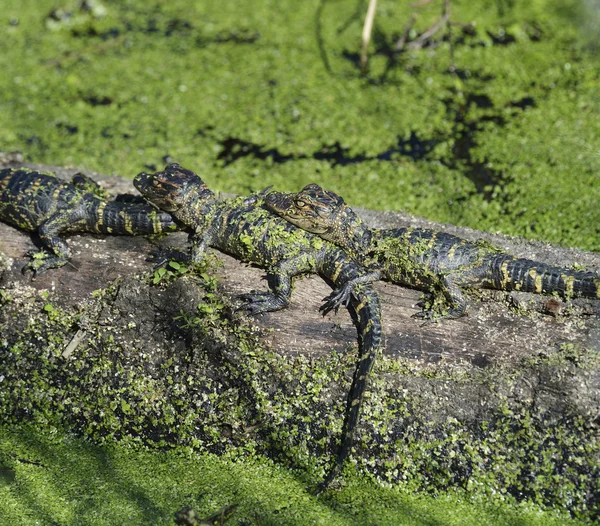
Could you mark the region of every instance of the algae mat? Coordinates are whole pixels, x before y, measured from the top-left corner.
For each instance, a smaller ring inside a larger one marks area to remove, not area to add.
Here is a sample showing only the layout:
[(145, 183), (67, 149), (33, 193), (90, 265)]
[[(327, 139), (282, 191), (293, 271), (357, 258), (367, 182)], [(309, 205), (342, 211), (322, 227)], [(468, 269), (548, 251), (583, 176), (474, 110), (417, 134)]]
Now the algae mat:
[(600, 99), (597, 94), (600, 71), (597, 42), (600, 14), (597, 3), (556, 0), (452, 2), (450, 25), (423, 48), (396, 52), (396, 43), (413, 14), (418, 17), (407, 39), (416, 39), (441, 16), (441, 1), (414, 7), (411, 1), (380, 0), (370, 50), (370, 71), (362, 77), (357, 64), (365, 6), (362, 2), (313, 0), (304, 2), (236, 1), (113, 2), (50, 0), (28, 3), (5, 0), (0, 28), (0, 90), (0, 149), (23, 151), (27, 160), (58, 165), (70, 164), (129, 177), (144, 169), (159, 168), (170, 158), (203, 174), (213, 188), (243, 193), (272, 184), (282, 190), (294, 190), (315, 181), (344, 195), (351, 204), (375, 209), (404, 210), (436, 220), (545, 240), (558, 244), (600, 251)]

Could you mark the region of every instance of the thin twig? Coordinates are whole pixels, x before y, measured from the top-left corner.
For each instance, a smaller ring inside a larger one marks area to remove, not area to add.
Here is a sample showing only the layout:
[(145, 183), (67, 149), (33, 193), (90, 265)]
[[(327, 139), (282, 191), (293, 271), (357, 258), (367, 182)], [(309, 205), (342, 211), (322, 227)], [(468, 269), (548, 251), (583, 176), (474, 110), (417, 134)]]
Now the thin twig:
[(368, 45), (370, 41), (374, 18), (377, 4), (377, 0), (370, 0), (363, 28), (362, 37), (362, 48), (360, 60), (361, 73), (366, 73), (368, 64)]
[(84, 338), (86, 333), (83, 329), (79, 329), (70, 342), (65, 348), (62, 354), (63, 359), (68, 359), (76, 349), (79, 344)]
[(395, 46), (395, 51), (401, 51), (405, 44), (409, 34), (417, 18), (415, 14), (413, 13), (401, 36), (398, 40)]
[(447, 25), (449, 21), (450, 15), (450, 0), (444, 0), (444, 4), (443, 13), (441, 19), (422, 34), (415, 40), (409, 43), (407, 46), (408, 49), (418, 49), (422, 47), (430, 40), (432, 36)]

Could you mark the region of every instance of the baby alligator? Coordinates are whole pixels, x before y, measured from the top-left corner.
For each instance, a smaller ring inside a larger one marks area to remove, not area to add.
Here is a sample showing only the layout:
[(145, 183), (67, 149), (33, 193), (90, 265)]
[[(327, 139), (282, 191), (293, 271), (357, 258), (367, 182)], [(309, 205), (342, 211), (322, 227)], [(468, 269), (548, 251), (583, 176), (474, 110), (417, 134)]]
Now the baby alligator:
[[(432, 293), (438, 298), (445, 300), (447, 311), (440, 314), (440, 318), (457, 318), (466, 314), (467, 304), (460, 287), (473, 287), (512, 290), (549, 294), (555, 293), (564, 298), (577, 297), (600, 298), (600, 276), (592, 272), (579, 272), (505, 254), (499, 249), (484, 241), (472, 242), (447, 233), (426, 229), (415, 228), (369, 229), (340, 196), (311, 183), (298, 193), (271, 192), (265, 198), (266, 207), (297, 226), (320, 236), (344, 249), (351, 257), (386, 281)], [(347, 300), (353, 284), (351, 280), (329, 298), (329, 308)], [(415, 316), (434, 319), (434, 303)]]
[(61, 267), (67, 263), (71, 255), (69, 247), (60, 235), (68, 233), (90, 233), (136, 235), (154, 234), (178, 229), (177, 225), (169, 214), (157, 210), (134, 196), (122, 196), (121, 200), (109, 200), (101, 196), (102, 190), (94, 181), (82, 174), (75, 175), (69, 184), (54, 176), (26, 169), (2, 169), (0, 173), (0, 220), (30, 232), (37, 232), (46, 251), (29, 253), (34, 257), (22, 270), (32, 270), (34, 274), (43, 272), (48, 269)]
[[(300, 274), (317, 273), (337, 288), (366, 273), (338, 247), (299, 229), (260, 206), (260, 196), (219, 201), (198, 175), (175, 164), (169, 164), (164, 171), (153, 174), (141, 173), (136, 176), (134, 185), (146, 199), (172, 215), (192, 232), (191, 261), (200, 262), (209, 246), (247, 262), (255, 264), (267, 269), (271, 292), (250, 293), (243, 296), (247, 303), (246, 309), (253, 314), (284, 309), (290, 301), (292, 278)], [(323, 489), (337, 476), (350, 449), (369, 372), (381, 344), (380, 306), (378, 296), (370, 286), (357, 288), (350, 304), (350, 310), (357, 326), (360, 356), (348, 398), (340, 448), (334, 463), (319, 489)]]

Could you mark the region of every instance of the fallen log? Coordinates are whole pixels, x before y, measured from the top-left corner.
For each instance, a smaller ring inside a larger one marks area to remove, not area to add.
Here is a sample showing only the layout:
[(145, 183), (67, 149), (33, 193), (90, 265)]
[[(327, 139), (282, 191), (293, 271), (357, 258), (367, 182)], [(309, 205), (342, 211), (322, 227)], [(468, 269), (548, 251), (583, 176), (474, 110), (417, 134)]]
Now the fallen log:
[[(483, 291), (480, 298), (472, 296), (469, 315), (461, 319), (425, 325), (410, 317), (418, 311), (416, 304), (421, 297), (421, 292), (383, 283), (376, 285), (382, 299), (387, 354), (427, 362), (469, 363), (475, 366), (511, 361), (534, 353), (551, 342), (556, 345), (570, 343), (588, 347), (598, 343), (597, 320), (598, 302), (591, 300), (575, 300), (568, 309), (565, 303), (552, 298), (517, 292)], [(150, 253), (157, 248), (142, 237), (75, 235), (68, 238), (73, 254), (72, 264), (43, 274), (31, 281), (31, 275), (22, 275), (21, 268), (27, 261), (25, 254), (35, 246), (30, 235), (0, 222), (0, 250), (11, 263), (0, 282), (3, 287), (25, 285), (40, 290), (56, 291), (59, 304), (72, 307), (86, 300), (93, 291), (107, 286), (116, 278), (151, 270)], [(332, 347), (345, 346), (355, 338), (355, 330), (346, 311), (321, 317), (317, 311), (321, 301), (331, 290), (319, 277), (311, 276), (297, 281), (290, 309), (257, 317), (256, 322), (260, 327), (273, 329), (268, 343), (278, 352), (317, 355), (329, 352)], [(484, 238), (513, 254), (563, 266), (583, 265), (590, 270), (600, 271), (600, 254), (564, 248), (437, 223), (399, 213), (365, 211), (361, 212), (372, 226), (381, 228), (411, 226), (443, 230), (471, 240)], [(223, 267), (218, 273), (225, 291), (232, 296), (265, 286), (263, 270), (252, 267), (219, 252)], [(130, 180), (88, 173), (112, 193), (136, 193)], [(177, 233), (162, 241), (160, 245), (185, 247), (187, 234)], [(40, 169), (46, 169), (68, 179), (79, 170), (27, 165)]]
[[(339, 434), (345, 398), (353, 370), (356, 334), (347, 310), (321, 317), (317, 309), (331, 289), (314, 275), (297, 280), (289, 309), (251, 319), (213, 302), (216, 291), (236, 305), (236, 294), (266, 288), (263, 271), (218, 253), (222, 267), (207, 272), (218, 277), (217, 291), (189, 276), (153, 288), (152, 283), (153, 263), (147, 260), (155, 245), (186, 247), (187, 234), (176, 233), (153, 243), (142, 237), (69, 236), (68, 241), (73, 253), (72, 264), (32, 278), (21, 273), (25, 253), (35, 246), (30, 235), (0, 222), (0, 289), (6, 298), (0, 310), (3, 352), (11, 352), (31, 327), (26, 317), (48, 328), (40, 331), (42, 346), (49, 346), (58, 320), (52, 318), (53, 310), (73, 318), (51, 363), (83, 364), (86, 360), (110, 357), (111, 365), (123, 358), (122, 369), (132, 378), (142, 369), (166, 400), (181, 400), (165, 394), (178, 379), (177, 370), (197, 379), (211, 369), (209, 385), (220, 401), (233, 388), (244, 399), (241, 421), (212, 412), (215, 428), (208, 434), (209, 423), (197, 420), (185, 438), (154, 423), (151, 431), (118, 431), (160, 441), (197, 444), (221, 451), (224, 443), (240, 444), (255, 440), (257, 449), (298, 467), (315, 466), (317, 479), (324, 472)], [(460, 319), (425, 325), (410, 317), (417, 312), (421, 292), (379, 282), (386, 348), (374, 371), (354, 458), (364, 472), (389, 483), (411, 482), (436, 491), (452, 485), (486, 484), (519, 497), (533, 497), (552, 505), (569, 501), (582, 508), (598, 506), (591, 488), (600, 466), (596, 426), (600, 416), (600, 301), (580, 299), (566, 303), (554, 298), (516, 292), (483, 291), (471, 294), (469, 315)], [(404, 214), (361, 211), (368, 223), (375, 227), (416, 226), (444, 230), (471, 240), (484, 238), (513, 254), (564, 266), (583, 265), (589, 270), (600, 271), (600, 254), (565, 248), (436, 223)], [(77, 411), (80, 431), (93, 428), (96, 439), (110, 436), (106, 423), (89, 423), (98, 420), (97, 408)], [(246, 336), (268, 353), (260, 366), (235, 346), (247, 346), (231, 327), (249, 327)], [(88, 173), (111, 193), (135, 193), (130, 180)], [(128, 395), (130, 384), (118, 384), (128, 402), (116, 410), (122, 424), (135, 405), (162, 395)], [(302, 399), (294, 414), (273, 401), (287, 397)], [(490, 475), (514, 454), (513, 475)], [(10, 387), (18, 361), (4, 373), (0, 389)], [(78, 170), (35, 166), (68, 178)], [(527, 482), (537, 472), (556, 477), (550, 482)], [(226, 330), (206, 313), (211, 310), (226, 317)], [(175, 420), (193, 409), (174, 404)], [(95, 376), (89, 389), (104, 389), (103, 381)], [(120, 346), (118, 352), (107, 345), (107, 333)], [(205, 386), (194, 391), (196, 409), (202, 405), (200, 393)], [(34, 414), (40, 408), (32, 402), (27, 414)], [(552, 434), (559, 432), (569, 437), (563, 441)], [(494, 441), (497, 452), (485, 449)], [(585, 452), (574, 453), (584, 443)]]

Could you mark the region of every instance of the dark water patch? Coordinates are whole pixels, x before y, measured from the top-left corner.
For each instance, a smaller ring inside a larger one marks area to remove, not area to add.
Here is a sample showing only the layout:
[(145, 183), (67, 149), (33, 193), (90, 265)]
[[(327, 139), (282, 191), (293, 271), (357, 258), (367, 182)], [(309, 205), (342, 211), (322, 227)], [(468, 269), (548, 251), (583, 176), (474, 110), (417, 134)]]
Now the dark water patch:
[(398, 143), (396, 147), (376, 156), (377, 160), (391, 160), (396, 156), (402, 156), (409, 157), (415, 161), (423, 159), (431, 152), (440, 141), (435, 139), (421, 139), (415, 131), (411, 131), (410, 137), (408, 139), (398, 138)]
[(360, 66), (360, 54), (357, 52), (345, 50), (343, 50), (342, 53), (342, 57), (355, 66), (355, 67), (359, 68)]
[(16, 474), (15, 470), (10, 467), (6, 466), (0, 466), (0, 487), (8, 486), (16, 479)]
[[(98, 29), (94, 23), (94, 19), (90, 18), (90, 23), (78, 25), (70, 30), (73, 37), (80, 38), (98, 37), (104, 40), (114, 39), (134, 33), (140, 33), (154, 37), (176, 38), (195, 38), (195, 46), (202, 47), (214, 44), (232, 43), (237, 44), (251, 44), (260, 39), (261, 34), (257, 31), (245, 27), (228, 30), (224, 30), (213, 35), (203, 34), (201, 28), (197, 28), (188, 20), (181, 18), (166, 18), (161, 14), (160, 9), (154, 9), (148, 12), (128, 12), (127, 17), (122, 17), (120, 21), (121, 26), (103, 30)], [(65, 23), (72, 17), (72, 13), (61, 10), (54, 10), (47, 18), (55, 23)]]
[(475, 79), (486, 82), (496, 79), (496, 76), (491, 74), (484, 74), (476, 70), (457, 68), (455, 66), (451, 66), (444, 74), (449, 75), (456, 75), (459, 79), (464, 80)]
[[(454, 98), (443, 99), (448, 114), (454, 121), (453, 131), (451, 137), (453, 145), (452, 150), (452, 156), (442, 160), (443, 164), (462, 173), (475, 185), (476, 193), (481, 194), (487, 202), (496, 199), (499, 190), (506, 184), (504, 172), (492, 169), (486, 160), (482, 161), (475, 161), (470, 151), (477, 146), (477, 136), (484, 128), (484, 123), (491, 122), (500, 127), (506, 126), (506, 120), (496, 109), (494, 112), (494, 104), (490, 97), (484, 94), (465, 94), (465, 102), (458, 103)], [(469, 109), (473, 105), (481, 109), (491, 110), (488, 114), (479, 117), (475, 119), (469, 119)]]
[(71, 11), (61, 8), (53, 8), (46, 16), (46, 21), (50, 21), (58, 23), (65, 23), (69, 21), (73, 17), (73, 13)]
[(276, 163), (284, 163), (297, 158), (305, 158), (305, 156), (284, 155), (274, 148), (267, 149), (263, 146), (233, 137), (229, 137), (221, 142), (222, 150), (217, 157), (217, 159), (223, 161), (224, 167), (243, 157), (253, 157), (257, 159), (264, 160), (270, 159)]
[(464, 122), (462, 131), (456, 133), (452, 150), (453, 158), (444, 162), (451, 168), (459, 169), (475, 186), (476, 192), (482, 195), (487, 202), (492, 201), (503, 186), (505, 182), (504, 177), (504, 172), (490, 168), (487, 161), (474, 161), (472, 157), (471, 150), (477, 146), (477, 134), (480, 132), (482, 123), (488, 121), (494, 122), (501, 127), (506, 123), (502, 117), (486, 117), (465, 123)]
[[(499, 127), (504, 127), (507, 122), (506, 113), (494, 109), (493, 101), (489, 97), (475, 94), (466, 96), (466, 104), (457, 106), (455, 102), (449, 99), (445, 101), (449, 113), (454, 114), (454, 124), (452, 158), (444, 160), (444, 164), (452, 168), (460, 170), (465, 176), (474, 183), (477, 193), (481, 194), (487, 202), (497, 200), (499, 195), (504, 194), (503, 189), (509, 181), (509, 175), (503, 171), (494, 169), (490, 166), (487, 160), (481, 161), (473, 160), (471, 152), (478, 144), (478, 135), (486, 130), (485, 123), (492, 123)], [(537, 106), (533, 97), (524, 97), (506, 104), (503, 109), (510, 108), (519, 108), (524, 111), (528, 108)], [(491, 112), (476, 119), (468, 119), (468, 110), (470, 103), (480, 108), (492, 110)]]
[[(385, 161), (392, 161), (399, 156), (409, 157), (414, 160), (424, 159), (435, 147), (441, 141), (432, 139), (421, 140), (414, 130), (407, 140), (399, 136), (397, 145), (376, 155), (356, 154), (351, 154), (349, 149), (344, 147), (338, 142), (322, 146), (316, 151), (311, 154), (284, 154), (275, 148), (270, 148), (234, 137), (228, 137), (220, 142), (222, 149), (216, 159), (222, 161), (224, 166), (231, 164), (241, 158), (250, 157), (261, 160), (269, 160), (274, 163), (281, 164), (291, 161), (306, 159), (311, 159), (328, 162), (333, 167), (350, 165), (374, 160)], [(198, 134), (207, 135), (206, 131), (202, 130)]]
[(509, 104), (510, 107), (517, 107), (523, 110), (524, 110), (529, 107), (534, 107), (536, 106), (534, 98), (530, 97), (525, 97), (517, 101), (514, 101)]
[(57, 129), (66, 131), (69, 135), (73, 135), (77, 133), (79, 130), (77, 125), (71, 125), (66, 123), (60, 122), (55, 125)]
[(316, 160), (325, 161), (329, 162), (333, 166), (341, 165), (343, 166), (363, 162), (370, 159), (368, 156), (359, 154), (357, 155), (351, 156), (348, 149), (341, 146), (339, 142), (335, 142), (334, 144), (322, 146), (320, 150), (313, 153), (311, 157)]
[(146, 23), (146, 27), (144, 31), (146, 33), (151, 34), (160, 32), (160, 27), (159, 29), (158, 21), (154, 18), (149, 18)]
[(239, 30), (223, 31), (211, 37), (200, 36), (196, 38), (196, 45), (201, 48), (212, 44), (222, 44), (226, 43), (243, 44), (252, 44), (259, 40), (261, 36), (260, 32), (252, 31), (248, 29), (241, 29)]
[(101, 31), (92, 24), (83, 26), (75, 27), (70, 30), (70, 35), (75, 38), (99, 38), (104, 41), (115, 39), (121, 36), (123, 32), (122, 30), (116, 27), (113, 27), (107, 30), (103, 30)]
[[(452, 132), (423, 137), (413, 130), (407, 138), (399, 136), (394, 146), (382, 152), (370, 155), (363, 153), (353, 153), (338, 141), (323, 145), (312, 153), (286, 154), (274, 148), (233, 137), (222, 139), (214, 138), (221, 144), (221, 151), (216, 158), (226, 166), (244, 157), (250, 157), (279, 164), (297, 160), (312, 159), (329, 163), (332, 167), (349, 165), (372, 161), (394, 161), (401, 157), (407, 157), (414, 161), (425, 160), (431, 157), (437, 145), (441, 143), (453, 144), (450, 153), (439, 160), (442, 164), (461, 173), (475, 185), (474, 192), (481, 195), (487, 201), (502, 199), (504, 188), (510, 181), (511, 175), (505, 171), (494, 169), (487, 159), (473, 159), (472, 151), (478, 146), (478, 135), (489, 130), (489, 122), (498, 127), (504, 127), (511, 116), (536, 106), (535, 98), (526, 96), (498, 108), (487, 94), (474, 92), (444, 99), (447, 118), (453, 122)], [(210, 136), (213, 128), (208, 127), (198, 130), (199, 136)], [(485, 113), (474, 118), (469, 115), (475, 107), (479, 113)]]
[(512, 34), (508, 33), (503, 29), (501, 29), (496, 32), (486, 31), (487, 34), (491, 39), (494, 45), (500, 45), (502, 46), (511, 44), (516, 42), (516, 38)]
[(81, 99), (88, 104), (92, 106), (105, 106), (113, 104), (113, 99), (107, 96), (88, 95), (86, 96), (82, 96)]
[(197, 130), (197, 135), (201, 137), (208, 137), (215, 128), (215, 127), (211, 125), (207, 125)]
[(493, 103), (489, 96), (482, 94), (468, 94), (466, 100), (467, 107), (472, 104), (480, 108), (484, 108), (488, 109), (493, 107)]
[(173, 35), (180, 35), (184, 33), (189, 33), (193, 29), (193, 25), (189, 21), (181, 19), (173, 19), (168, 21), (165, 32), (165, 36), (169, 37)]
[(40, 137), (36, 135), (33, 135), (28, 137), (25, 141), (29, 146), (39, 146), (43, 145), (43, 141)]

